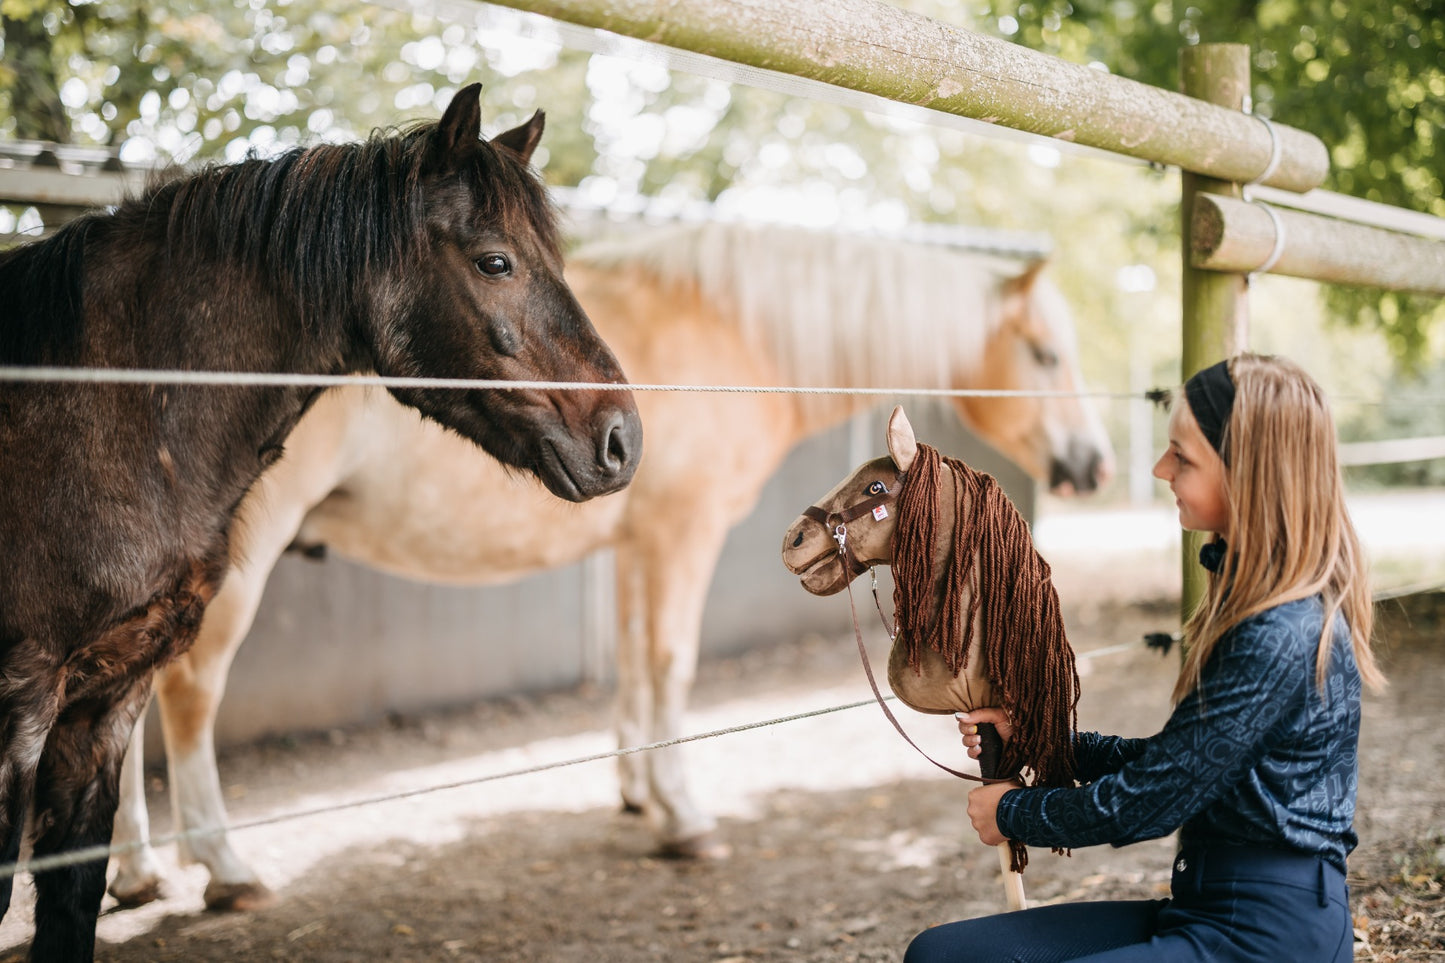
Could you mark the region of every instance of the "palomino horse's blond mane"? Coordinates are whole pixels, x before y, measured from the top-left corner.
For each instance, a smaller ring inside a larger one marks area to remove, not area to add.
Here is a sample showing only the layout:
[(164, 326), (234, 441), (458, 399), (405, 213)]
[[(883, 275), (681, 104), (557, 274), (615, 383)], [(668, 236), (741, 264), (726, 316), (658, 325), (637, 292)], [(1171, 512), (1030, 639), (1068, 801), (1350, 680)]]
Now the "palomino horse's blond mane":
[[(1005, 283), (1025, 271), (1018, 261), (884, 238), (735, 223), (702, 223), (595, 242), (569, 255), (569, 260), (599, 268), (643, 265), (664, 281), (696, 288), (705, 300), (731, 305), (746, 338), (773, 359), (789, 383), (807, 386), (851, 385), (873, 387), (947, 388), (956, 385), (959, 373), (973, 372), (1004, 315), (1001, 305)], [(1055, 334), (1072, 337), (1067, 316), (1050, 325)], [(1066, 312), (1062, 298), (1050, 299), (1040, 290), (1040, 304)]]

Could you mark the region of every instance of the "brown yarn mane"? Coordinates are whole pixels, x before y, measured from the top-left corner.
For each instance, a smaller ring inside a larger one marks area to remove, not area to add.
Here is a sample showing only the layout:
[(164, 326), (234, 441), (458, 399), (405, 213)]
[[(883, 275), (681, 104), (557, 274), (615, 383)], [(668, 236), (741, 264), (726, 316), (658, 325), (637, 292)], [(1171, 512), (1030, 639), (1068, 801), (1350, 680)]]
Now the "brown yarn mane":
[[(1072, 737), (1077, 727), (1079, 684), (1073, 652), (1067, 640), (1049, 565), (1034, 548), (1028, 525), (991, 476), (977, 471), (927, 445), (918, 444), (918, 454), (900, 489), (892, 548), (895, 611), (900, 630), (897, 644), (906, 644), (909, 665), (918, 670), (924, 645), (939, 653), (955, 677), (966, 667), (976, 615), (983, 635), (984, 675), (995, 689), (996, 701), (1013, 721), (1013, 736), (1005, 746), (997, 776), (1022, 779), (1025, 767), (1031, 774), (1030, 785), (1071, 788), (1076, 782)], [(943, 598), (936, 612), (934, 563), (941, 495), (940, 475), (945, 466), (953, 473), (955, 521), (950, 562), (942, 576)], [(1028, 861), (1022, 844), (1014, 842), (1014, 869), (1021, 871)], [(963, 595), (970, 587), (968, 610), (963, 612)]]

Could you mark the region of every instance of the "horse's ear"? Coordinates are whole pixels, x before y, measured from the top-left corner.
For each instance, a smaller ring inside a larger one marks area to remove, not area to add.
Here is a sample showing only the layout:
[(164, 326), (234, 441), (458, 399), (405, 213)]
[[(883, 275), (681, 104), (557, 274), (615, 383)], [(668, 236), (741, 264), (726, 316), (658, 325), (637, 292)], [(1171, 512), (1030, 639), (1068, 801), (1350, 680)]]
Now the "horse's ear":
[(899, 471), (905, 472), (910, 469), (917, 455), (917, 443), (913, 429), (901, 405), (896, 406), (889, 419), (887, 429), (887, 449)]
[(446, 157), (457, 157), (474, 149), (480, 138), (480, 92), (483, 86), (479, 83), (474, 83), (459, 91), (450, 102), (438, 125), (441, 149)]
[(1032, 288), (1048, 264), (1047, 259), (1040, 259), (1030, 263), (1022, 273), (1009, 280), (1007, 286), (1010, 293), (1027, 294)]
[(532, 155), (542, 135), (545, 121), (544, 111), (538, 109), (524, 124), (495, 136), (492, 140), (492, 144), (506, 147), (520, 156), (524, 163), (529, 163)]

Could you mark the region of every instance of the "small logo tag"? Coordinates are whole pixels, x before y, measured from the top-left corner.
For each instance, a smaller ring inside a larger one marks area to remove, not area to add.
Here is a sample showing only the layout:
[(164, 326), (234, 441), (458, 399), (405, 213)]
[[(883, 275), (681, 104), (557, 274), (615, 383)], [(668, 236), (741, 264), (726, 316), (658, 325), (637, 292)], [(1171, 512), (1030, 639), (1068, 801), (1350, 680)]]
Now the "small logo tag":
[(888, 517), (889, 514), (886, 505), (879, 505), (872, 509), (872, 514), (875, 520), (880, 521)]

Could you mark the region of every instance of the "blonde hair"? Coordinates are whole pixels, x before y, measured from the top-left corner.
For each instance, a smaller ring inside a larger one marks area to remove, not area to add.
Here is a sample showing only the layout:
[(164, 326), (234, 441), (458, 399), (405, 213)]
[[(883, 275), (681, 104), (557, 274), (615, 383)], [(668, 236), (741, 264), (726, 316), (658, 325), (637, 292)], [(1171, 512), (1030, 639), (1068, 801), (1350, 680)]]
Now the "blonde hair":
[(1324, 604), (1324, 621), (1317, 652), (1316, 687), (1323, 692), (1337, 612), (1344, 614), (1362, 681), (1373, 689), (1382, 689), (1385, 681), (1371, 650), (1373, 611), (1368, 575), (1359, 542), (1346, 507), (1333, 419), (1321, 388), (1299, 366), (1283, 358), (1245, 353), (1232, 358), (1228, 367), (1236, 389), (1233, 406), (1222, 436), (1230, 546), (1218, 571), (1210, 576), (1206, 593), (1183, 629), (1188, 649), (1173, 695), (1177, 702), (1197, 687), (1203, 668), (1223, 634), (1250, 616), (1286, 602), (1321, 594)]

